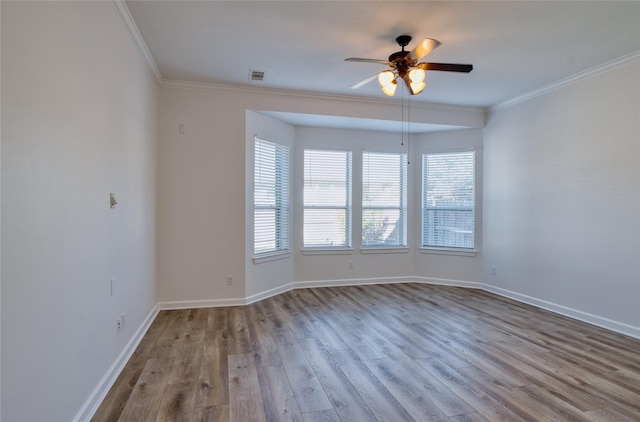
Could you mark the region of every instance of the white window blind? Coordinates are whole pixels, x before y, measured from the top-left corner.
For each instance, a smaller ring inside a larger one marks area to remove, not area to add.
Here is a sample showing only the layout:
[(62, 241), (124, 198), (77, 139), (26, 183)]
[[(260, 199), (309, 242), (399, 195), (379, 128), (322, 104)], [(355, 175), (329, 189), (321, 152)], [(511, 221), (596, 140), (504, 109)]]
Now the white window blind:
[(362, 247), (399, 246), (407, 246), (406, 224), (407, 216), (407, 160), (406, 154), (394, 153), (377, 153), (364, 151), (363, 155), (362, 228)]
[(329, 247), (345, 248), (351, 246), (351, 173), (352, 161), (351, 152), (345, 151), (317, 150), (304, 150), (304, 205), (303, 228), (304, 247)]
[(459, 248), (474, 249), (475, 195), (475, 151), (470, 151), (460, 152), (427, 154), (423, 154), (423, 214), (422, 247), (428, 247)]
[(254, 181), (254, 255), (284, 251), (288, 251), (289, 243), (289, 148), (286, 146), (255, 138)]

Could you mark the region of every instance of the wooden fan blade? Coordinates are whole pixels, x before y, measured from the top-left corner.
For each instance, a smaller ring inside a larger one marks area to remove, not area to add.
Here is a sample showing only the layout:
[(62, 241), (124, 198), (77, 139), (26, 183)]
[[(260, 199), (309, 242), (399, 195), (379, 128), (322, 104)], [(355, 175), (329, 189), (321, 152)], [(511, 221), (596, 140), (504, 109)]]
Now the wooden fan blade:
[(348, 58), (343, 61), (356, 62), (373, 63), (377, 64), (381, 64), (390, 65), (390, 62), (387, 60), (377, 59), (357, 58)]
[(417, 61), (431, 52), (441, 44), (440, 42), (434, 39), (429, 38), (425, 38), (422, 42), (417, 45), (408, 55), (411, 60)]
[(470, 73), (473, 69), (473, 65), (469, 64), (462, 64), (440, 63), (431, 63), (423, 62), (418, 64), (415, 66), (425, 70), (445, 71), (454, 72)]
[(350, 85), (350, 89), (357, 89), (371, 82), (377, 78), (378, 77), (378, 73), (375, 74), (351, 86)]

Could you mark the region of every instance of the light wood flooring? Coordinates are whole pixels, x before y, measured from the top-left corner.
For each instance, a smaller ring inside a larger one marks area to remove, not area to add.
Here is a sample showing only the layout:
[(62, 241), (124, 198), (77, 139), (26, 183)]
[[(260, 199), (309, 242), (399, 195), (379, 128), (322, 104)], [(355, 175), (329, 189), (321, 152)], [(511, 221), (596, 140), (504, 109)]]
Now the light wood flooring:
[(422, 421), (640, 421), (640, 341), (485, 292), (452, 287), (417, 284), (396, 284), (295, 290), (247, 306), (167, 311), (161, 311), (92, 420), (96, 421), (216, 421), (224, 422), (297, 421), (313, 422)]

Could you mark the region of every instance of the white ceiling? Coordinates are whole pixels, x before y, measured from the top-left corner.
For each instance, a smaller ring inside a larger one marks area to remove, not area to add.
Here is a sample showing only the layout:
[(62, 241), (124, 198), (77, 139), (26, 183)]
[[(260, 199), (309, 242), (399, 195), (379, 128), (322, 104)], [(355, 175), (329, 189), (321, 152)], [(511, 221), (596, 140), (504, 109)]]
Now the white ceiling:
[[(485, 107), (495, 105), (570, 76), (640, 50), (640, 1), (409, 1), (241, 1), (126, 1), (127, 5), (164, 79), (186, 81), (236, 84), (292, 90), (386, 98), (375, 81), (357, 90), (350, 90), (349, 86), (383, 69), (384, 65), (343, 62), (348, 57), (385, 59), (400, 48), (394, 41), (397, 35), (408, 34), (414, 37), (409, 49), (424, 37), (434, 38), (443, 43), (424, 60), (431, 62), (473, 63), (474, 69), (470, 74), (428, 71), (426, 89), (411, 100), (429, 103)], [(266, 71), (263, 82), (249, 81), (251, 69)]]

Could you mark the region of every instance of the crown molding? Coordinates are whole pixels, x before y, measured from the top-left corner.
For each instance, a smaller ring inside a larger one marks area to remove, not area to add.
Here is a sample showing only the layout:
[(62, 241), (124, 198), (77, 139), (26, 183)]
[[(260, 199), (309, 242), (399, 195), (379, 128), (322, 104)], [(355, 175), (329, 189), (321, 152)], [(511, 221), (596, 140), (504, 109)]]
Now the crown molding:
[(610, 70), (624, 65), (635, 60), (640, 59), (640, 50), (638, 50), (618, 58), (593, 67), (539, 88), (487, 108), (489, 112), (495, 112), (548, 93), (562, 88), (592, 77), (606, 72)]
[[(272, 88), (256, 87), (243, 85), (208, 82), (199, 82), (164, 79), (127, 6), (125, 0), (109, 0), (121, 21), (141, 54), (154, 74), (157, 80), (162, 86), (201, 90), (206, 89), (240, 93), (276, 95), (291, 97), (300, 97), (321, 99), (337, 101), (346, 101), (358, 103), (376, 104), (389, 103), (389, 99), (383, 100), (375, 98), (336, 94), (332, 94)], [(486, 113), (486, 107), (478, 106), (461, 106), (449, 104), (426, 103), (414, 102), (411, 107), (427, 110), (433, 110), (453, 112), (476, 113)], [(401, 104), (400, 100), (392, 100), (394, 104)]]
[(127, 30), (137, 48), (142, 55), (148, 65), (159, 83), (162, 83), (163, 79), (158, 67), (135, 22), (124, 0), (109, 0), (121, 21)]
[[(160, 84), (165, 87), (170, 87), (195, 90), (213, 90), (238, 93), (272, 95), (287, 97), (310, 98), (322, 100), (338, 101), (378, 105), (391, 103), (400, 107), (401, 103), (400, 100), (381, 99), (368, 97), (348, 95), (291, 90), (276, 88), (257, 87), (237, 84), (218, 83), (210, 82), (197, 82), (163, 79)], [(412, 102), (411, 107), (416, 109), (445, 111), (452, 112), (479, 113), (485, 113), (486, 108), (479, 106), (460, 106), (444, 104), (416, 102)]]

